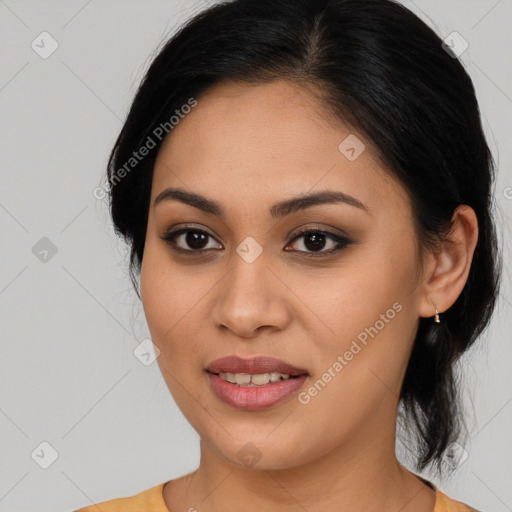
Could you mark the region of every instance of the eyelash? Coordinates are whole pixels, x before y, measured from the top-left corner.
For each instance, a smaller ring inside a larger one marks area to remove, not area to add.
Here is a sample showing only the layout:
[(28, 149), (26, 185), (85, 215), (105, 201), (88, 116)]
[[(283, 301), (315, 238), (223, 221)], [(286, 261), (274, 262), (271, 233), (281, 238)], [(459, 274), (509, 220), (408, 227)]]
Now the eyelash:
[[(304, 236), (310, 234), (321, 234), (332, 240), (338, 244), (336, 247), (327, 251), (312, 252), (304, 251), (287, 251), (290, 252), (295, 252), (304, 253), (309, 257), (326, 257), (342, 250), (352, 244), (351, 240), (345, 237), (323, 230), (311, 228), (307, 228), (299, 231), (289, 243), (292, 243)], [(198, 256), (210, 250), (211, 249), (184, 249), (176, 246), (175, 240), (179, 235), (190, 232), (201, 233), (211, 238), (215, 238), (205, 231), (200, 229), (188, 227), (185, 227), (168, 232), (160, 238), (168, 243), (172, 250), (190, 256)]]

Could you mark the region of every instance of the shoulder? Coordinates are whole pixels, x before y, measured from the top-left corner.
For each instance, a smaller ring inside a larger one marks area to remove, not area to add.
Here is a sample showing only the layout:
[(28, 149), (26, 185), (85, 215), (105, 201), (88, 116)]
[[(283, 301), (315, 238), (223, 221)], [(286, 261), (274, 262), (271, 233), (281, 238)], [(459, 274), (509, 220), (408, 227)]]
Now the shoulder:
[(434, 512), (481, 512), (464, 503), (453, 499), (448, 496), (438, 489), (437, 488), (436, 497), (436, 502)]
[(163, 489), (165, 482), (141, 492), (135, 495), (127, 497), (122, 497), (98, 503), (94, 503), (86, 507), (75, 510), (74, 512), (98, 512), (99, 507), (104, 512), (169, 512), (163, 499)]

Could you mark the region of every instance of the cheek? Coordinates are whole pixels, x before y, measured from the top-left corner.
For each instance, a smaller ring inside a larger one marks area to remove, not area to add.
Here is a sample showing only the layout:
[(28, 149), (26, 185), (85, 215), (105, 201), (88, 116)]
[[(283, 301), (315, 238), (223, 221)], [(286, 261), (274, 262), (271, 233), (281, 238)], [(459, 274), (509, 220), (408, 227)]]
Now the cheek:
[(207, 279), (193, 271), (193, 267), (183, 268), (173, 264), (167, 252), (150, 241), (145, 249), (141, 272), (141, 295), (144, 312), (153, 342), (159, 348), (161, 355), (158, 360), (160, 364), (169, 370), (191, 368), (198, 364), (197, 359), (200, 355), (200, 347), (202, 338), (198, 332), (199, 327), (205, 325), (205, 319), (200, 317), (203, 312), (200, 306), (201, 299), (212, 286)]
[(317, 361), (315, 372), (299, 398), (299, 410), (305, 431), (316, 431), (321, 445), (341, 444), (355, 437), (364, 426), (373, 423), (369, 418), (376, 417), (384, 410), (382, 404), (388, 404), (390, 413), (394, 413), (394, 402), (398, 400), (401, 383), (408, 359), (410, 344), (404, 334), (407, 330), (409, 320), (405, 308), (375, 309), (383, 313), (388, 322), (375, 316), (372, 310), (366, 310), (366, 318), (349, 319), (345, 323), (346, 331), (340, 330), (341, 334), (334, 340), (324, 338), (323, 346), (316, 347)]
[[(322, 320), (322, 335), (311, 341), (316, 353), (315, 374), (310, 384), (311, 388), (304, 400), (310, 402), (304, 406), (312, 418), (319, 418), (327, 414), (349, 426), (368, 414), (390, 393), (399, 393), (401, 378), (406, 367), (415, 332), (417, 318), (410, 293), (411, 283), (415, 270), (413, 257), (399, 258), (376, 248), (366, 254), (362, 263), (347, 264), (347, 268), (336, 275), (323, 276), (318, 290), (322, 292), (318, 298), (312, 293), (304, 301)], [(380, 255), (387, 254), (385, 261)], [(337, 406), (331, 409), (332, 403)]]
[(186, 312), (190, 295), (190, 283), (185, 283), (182, 273), (174, 270), (168, 253), (160, 247), (158, 242), (150, 238), (146, 242), (141, 271), (141, 296), (145, 313), (150, 328), (161, 335), (170, 329)]
[(180, 289), (180, 280), (178, 274), (171, 274), (168, 262), (162, 253), (150, 240), (146, 245), (141, 270), (140, 284), (143, 307), (148, 326), (154, 343), (158, 346), (164, 356), (171, 347), (175, 332), (181, 318), (184, 314), (185, 303), (183, 293)]
[(198, 412), (195, 408), (195, 402), (190, 396), (200, 396), (196, 388), (199, 384), (198, 374), (192, 373), (192, 369), (198, 365), (199, 350), (198, 337), (192, 332), (198, 320), (192, 316), (199, 311), (193, 307), (198, 300), (190, 290), (190, 282), (186, 282), (183, 276), (170, 265), (168, 255), (156, 249), (149, 243), (145, 249), (141, 272), (141, 295), (144, 312), (152, 341), (161, 351), (157, 361), (162, 375), (171, 394), (182, 412), (195, 424)]
[[(391, 318), (395, 317), (396, 312), (392, 305), (404, 294), (400, 290), (402, 278), (393, 271), (392, 261), (382, 262), (381, 258), (374, 262), (371, 257), (354, 253), (354, 257), (345, 259), (339, 267), (325, 270), (322, 274), (316, 270), (312, 272), (304, 272), (287, 275), (280, 273), (283, 281), (293, 283), (294, 293), (300, 298), (295, 316), (308, 322), (306, 330), (316, 337), (316, 342), (322, 345), (327, 355), (337, 350), (343, 350), (348, 341), (353, 339), (370, 327), (384, 314)], [(310, 342), (315, 343), (314, 336)]]

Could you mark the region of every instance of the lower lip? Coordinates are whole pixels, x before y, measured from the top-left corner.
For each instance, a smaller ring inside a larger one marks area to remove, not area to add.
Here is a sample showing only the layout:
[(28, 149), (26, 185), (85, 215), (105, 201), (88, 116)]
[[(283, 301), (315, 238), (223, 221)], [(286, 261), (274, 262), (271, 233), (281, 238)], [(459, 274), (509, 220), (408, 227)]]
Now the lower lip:
[(308, 376), (304, 375), (295, 378), (291, 378), (272, 384), (251, 387), (241, 386), (227, 382), (218, 375), (207, 372), (210, 384), (217, 397), (224, 402), (236, 408), (246, 410), (261, 410), (282, 402), (288, 398), (303, 385)]

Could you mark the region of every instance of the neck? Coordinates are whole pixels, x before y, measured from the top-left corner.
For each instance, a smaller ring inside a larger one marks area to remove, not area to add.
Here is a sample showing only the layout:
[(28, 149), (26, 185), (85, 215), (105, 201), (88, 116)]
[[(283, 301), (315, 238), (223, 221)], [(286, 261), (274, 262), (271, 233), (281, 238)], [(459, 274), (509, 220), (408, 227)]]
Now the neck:
[(435, 492), (398, 462), (395, 452), (395, 421), (387, 422), (388, 428), (383, 430), (381, 422), (373, 422), (353, 435), (345, 442), (341, 442), (336, 449), (312, 458), (300, 466), (272, 470), (244, 467), (222, 457), (201, 438), (201, 462), (196, 471), (176, 481), (171, 481), (164, 491), (165, 501), (170, 511), (181, 510), (207, 510), (211, 512), (232, 512), (246, 509), (284, 512), (288, 511), (307, 510), (370, 512), (388, 510), (404, 512), (434, 512)]

